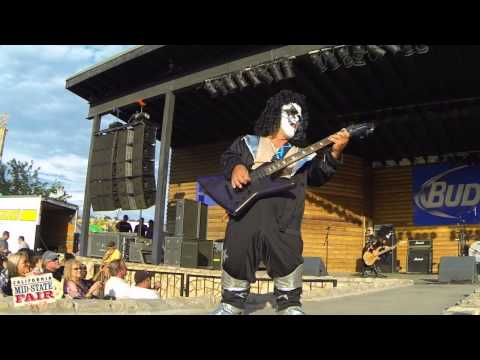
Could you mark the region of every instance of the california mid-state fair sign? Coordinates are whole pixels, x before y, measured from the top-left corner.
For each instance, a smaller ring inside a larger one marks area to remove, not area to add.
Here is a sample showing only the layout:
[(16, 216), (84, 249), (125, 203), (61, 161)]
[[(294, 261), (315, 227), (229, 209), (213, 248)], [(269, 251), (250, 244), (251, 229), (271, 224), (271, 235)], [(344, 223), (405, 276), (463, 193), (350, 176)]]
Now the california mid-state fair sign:
[(472, 224), (480, 224), (480, 165), (460, 165), (454, 166), (447, 164), (431, 165), (417, 166), (413, 168), (413, 191), (414, 225), (420, 226), (437, 225), (448, 225), (461, 223)]

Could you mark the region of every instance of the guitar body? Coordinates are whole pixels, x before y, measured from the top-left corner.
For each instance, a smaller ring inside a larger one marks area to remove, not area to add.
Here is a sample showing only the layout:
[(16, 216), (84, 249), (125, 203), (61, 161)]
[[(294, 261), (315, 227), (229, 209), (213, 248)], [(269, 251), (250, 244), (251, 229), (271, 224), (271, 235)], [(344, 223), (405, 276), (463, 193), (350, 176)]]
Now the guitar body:
[[(199, 179), (199, 183), (207, 194), (218, 204), (224, 208), (230, 216), (236, 217), (245, 213), (255, 201), (262, 198), (285, 192), (296, 186), (292, 179), (281, 178), (277, 176), (280, 170), (288, 166), (297, 162), (303, 158), (332, 144), (331, 140), (326, 138), (303, 149), (297, 153), (290, 156), (282, 160), (278, 160), (274, 162), (265, 164), (254, 170), (250, 174), (252, 181), (249, 185), (240, 189), (233, 189), (230, 182), (223, 178), (220, 179), (211, 177), (207, 178)], [(372, 123), (363, 123), (347, 127), (350, 136), (364, 137), (373, 132), (374, 126)]]
[(223, 178), (208, 178), (200, 179), (199, 182), (205, 191), (215, 202), (221, 206), (233, 217), (239, 216), (245, 213), (253, 204), (256, 200), (266, 197), (285, 192), (295, 187), (295, 183), (290, 179), (269, 176), (265, 178), (260, 179), (240, 189), (233, 189), (231, 182)]
[(374, 265), (376, 261), (380, 260), (377, 254), (377, 251), (373, 251), (373, 252), (366, 251), (363, 256), (363, 260), (365, 264), (365, 265), (370, 266)]

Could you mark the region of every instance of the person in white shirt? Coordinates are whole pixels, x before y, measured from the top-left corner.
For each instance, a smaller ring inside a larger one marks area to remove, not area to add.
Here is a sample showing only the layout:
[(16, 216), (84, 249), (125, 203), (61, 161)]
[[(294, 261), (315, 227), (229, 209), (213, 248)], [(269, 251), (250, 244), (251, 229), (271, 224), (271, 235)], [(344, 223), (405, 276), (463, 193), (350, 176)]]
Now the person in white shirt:
[(131, 287), (130, 297), (136, 299), (160, 299), (159, 294), (155, 290), (151, 289), (151, 278), (153, 274), (147, 271), (137, 271), (134, 276), (135, 282), (135, 286)]
[(470, 246), (468, 251), (468, 255), (471, 256), (475, 257), (475, 261), (477, 266), (477, 271), (480, 275), (480, 241), (474, 241)]
[(111, 276), (105, 284), (104, 297), (111, 297), (117, 299), (126, 299), (130, 298), (130, 286), (124, 279), (127, 273), (127, 268), (125, 264), (122, 260), (114, 260), (108, 265), (108, 269)]

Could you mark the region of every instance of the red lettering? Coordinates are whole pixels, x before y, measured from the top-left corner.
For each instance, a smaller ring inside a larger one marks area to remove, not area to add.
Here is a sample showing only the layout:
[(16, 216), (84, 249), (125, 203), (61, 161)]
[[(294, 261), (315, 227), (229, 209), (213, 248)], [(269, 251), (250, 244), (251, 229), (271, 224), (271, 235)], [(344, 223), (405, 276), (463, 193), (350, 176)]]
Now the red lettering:
[(15, 298), (16, 303), (21, 303), (23, 298), (26, 296), (23, 294), (18, 294), (20, 295), (16, 295)]
[(50, 291), (45, 291), (43, 292), (44, 296), (44, 299), (53, 298), (54, 298), (54, 296), (53, 291), (49, 290)]
[(43, 292), (38, 292), (37, 295), (37, 300), (42, 300), (43, 299), (42, 296)]
[(27, 293), (26, 298), (26, 300), (27, 302), (35, 300), (35, 298), (31, 293)]

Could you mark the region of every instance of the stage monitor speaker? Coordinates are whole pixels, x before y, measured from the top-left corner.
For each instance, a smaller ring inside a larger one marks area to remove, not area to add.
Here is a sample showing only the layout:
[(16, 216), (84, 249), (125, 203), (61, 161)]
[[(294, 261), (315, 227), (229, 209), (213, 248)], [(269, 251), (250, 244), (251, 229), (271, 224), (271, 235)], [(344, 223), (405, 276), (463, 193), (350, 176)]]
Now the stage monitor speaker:
[(222, 256), (223, 248), (223, 242), (212, 241), (206, 240), (208, 241), (198, 241), (198, 267), (206, 267), (217, 270), (221, 269)]
[(327, 271), (322, 259), (319, 257), (304, 257), (304, 260), (303, 275), (308, 276), (324, 276), (328, 275)]
[[(198, 242), (197, 239), (180, 236), (166, 236), (165, 241), (164, 264), (171, 266), (181, 266), (188, 265), (188, 267), (196, 267), (198, 254), (198, 243), (196, 247), (191, 245)], [(185, 243), (191, 244), (187, 245), (184, 250)], [(193, 250), (195, 250), (195, 256), (193, 256)], [(185, 259), (182, 258), (185, 256)], [(190, 266), (194, 264), (194, 266)]]
[(88, 238), (87, 251), (87, 256), (90, 257), (102, 258), (107, 250), (107, 244), (113, 240), (116, 244), (117, 248), (121, 253), (123, 249), (123, 242), (120, 233), (90, 233)]
[(137, 238), (137, 242), (131, 242), (129, 245), (129, 256), (128, 261), (133, 262), (143, 263), (144, 261), (148, 263), (148, 261), (145, 257), (149, 258), (149, 256), (152, 252), (152, 239)]
[(459, 257), (447, 256), (440, 259), (439, 271), (438, 280), (441, 283), (478, 283), (478, 276), (476, 264), (475, 257), (465, 256)]
[(201, 240), (205, 240), (207, 235), (208, 205), (188, 199), (178, 199), (168, 203), (167, 214), (167, 233)]

